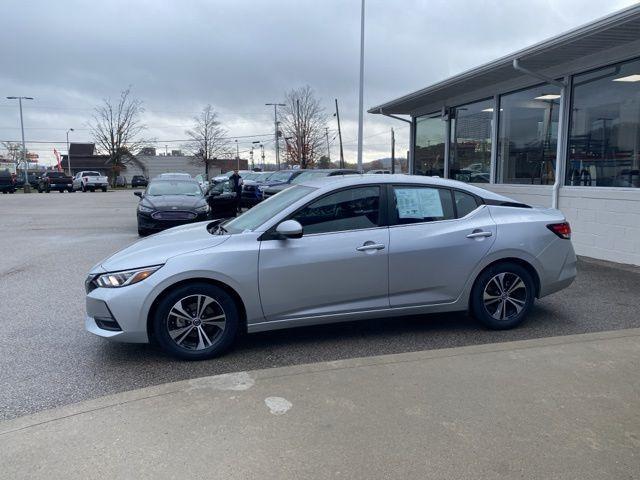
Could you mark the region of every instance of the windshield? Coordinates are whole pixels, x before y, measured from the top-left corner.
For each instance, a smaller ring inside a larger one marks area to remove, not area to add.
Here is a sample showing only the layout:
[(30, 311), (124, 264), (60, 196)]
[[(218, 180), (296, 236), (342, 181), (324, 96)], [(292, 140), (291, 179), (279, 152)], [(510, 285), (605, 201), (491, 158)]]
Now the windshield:
[(314, 190), (314, 188), (302, 186), (296, 186), (285, 190), (265, 200), (238, 217), (223, 226), (230, 233), (239, 233), (247, 230), (252, 231), (288, 207)]
[(83, 176), (101, 176), (99, 172), (89, 171), (83, 173)]
[(294, 179), (292, 180), (291, 184), (296, 184), (318, 178), (322, 178), (328, 176), (329, 172), (323, 171), (315, 171), (311, 170), (302, 173)]
[(257, 178), (260, 174), (258, 173), (248, 173), (240, 176), (244, 180), (253, 180)]
[(61, 178), (66, 176), (66, 174), (61, 172), (51, 172), (47, 175), (51, 178)]
[(148, 186), (146, 195), (154, 196), (169, 195), (177, 195), (198, 196), (202, 196), (202, 191), (198, 183), (193, 181), (165, 180), (161, 181), (154, 181)]
[(287, 182), (293, 173), (293, 171), (280, 171), (282, 172), (277, 172), (272, 175), (269, 179), (269, 181), (278, 182)]

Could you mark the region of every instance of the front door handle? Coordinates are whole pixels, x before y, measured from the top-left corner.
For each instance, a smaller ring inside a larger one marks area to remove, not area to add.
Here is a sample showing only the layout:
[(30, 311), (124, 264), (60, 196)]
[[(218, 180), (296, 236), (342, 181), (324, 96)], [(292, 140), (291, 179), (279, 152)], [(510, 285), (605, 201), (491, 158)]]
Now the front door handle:
[(357, 251), (366, 251), (377, 250), (381, 250), (385, 248), (385, 245), (381, 244), (377, 244), (372, 242), (364, 242), (366, 243), (361, 246), (356, 248)]
[(473, 239), (475, 238), (488, 237), (492, 236), (492, 232), (488, 231), (475, 231), (470, 234), (467, 235), (466, 238)]

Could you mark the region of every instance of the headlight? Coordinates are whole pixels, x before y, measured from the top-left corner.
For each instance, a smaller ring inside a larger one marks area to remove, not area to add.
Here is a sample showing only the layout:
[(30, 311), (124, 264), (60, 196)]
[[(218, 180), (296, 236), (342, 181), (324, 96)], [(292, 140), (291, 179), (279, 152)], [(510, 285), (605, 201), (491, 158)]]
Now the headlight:
[(144, 213), (150, 213), (154, 211), (154, 209), (142, 205), (138, 205), (138, 211)]
[(147, 278), (162, 266), (160, 265), (137, 269), (117, 272), (115, 272), (102, 274), (94, 278), (93, 282), (99, 287), (106, 288), (115, 288), (135, 284)]
[(200, 213), (207, 212), (211, 209), (210, 208), (208, 204), (196, 208), (195, 211)]

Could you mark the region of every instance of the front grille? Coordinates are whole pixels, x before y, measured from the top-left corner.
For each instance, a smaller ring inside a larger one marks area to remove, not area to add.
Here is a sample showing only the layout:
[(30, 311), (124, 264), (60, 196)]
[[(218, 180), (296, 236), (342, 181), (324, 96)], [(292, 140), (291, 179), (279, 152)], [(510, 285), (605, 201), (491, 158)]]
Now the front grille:
[(152, 218), (158, 220), (192, 220), (196, 218), (196, 214), (192, 212), (178, 211), (160, 211), (152, 214)]
[(250, 191), (251, 192), (256, 190), (256, 187), (252, 185), (245, 185), (244, 188), (246, 191)]

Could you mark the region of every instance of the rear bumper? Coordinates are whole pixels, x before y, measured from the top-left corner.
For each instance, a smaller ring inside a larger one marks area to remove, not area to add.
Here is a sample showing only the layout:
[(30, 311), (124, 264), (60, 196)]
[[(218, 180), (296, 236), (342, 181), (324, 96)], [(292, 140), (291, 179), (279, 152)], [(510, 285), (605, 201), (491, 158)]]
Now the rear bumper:
[(577, 274), (577, 258), (570, 240), (557, 239), (548, 246), (545, 250), (538, 258), (542, 265), (544, 274), (541, 274), (539, 298), (552, 294), (566, 288), (573, 283)]

